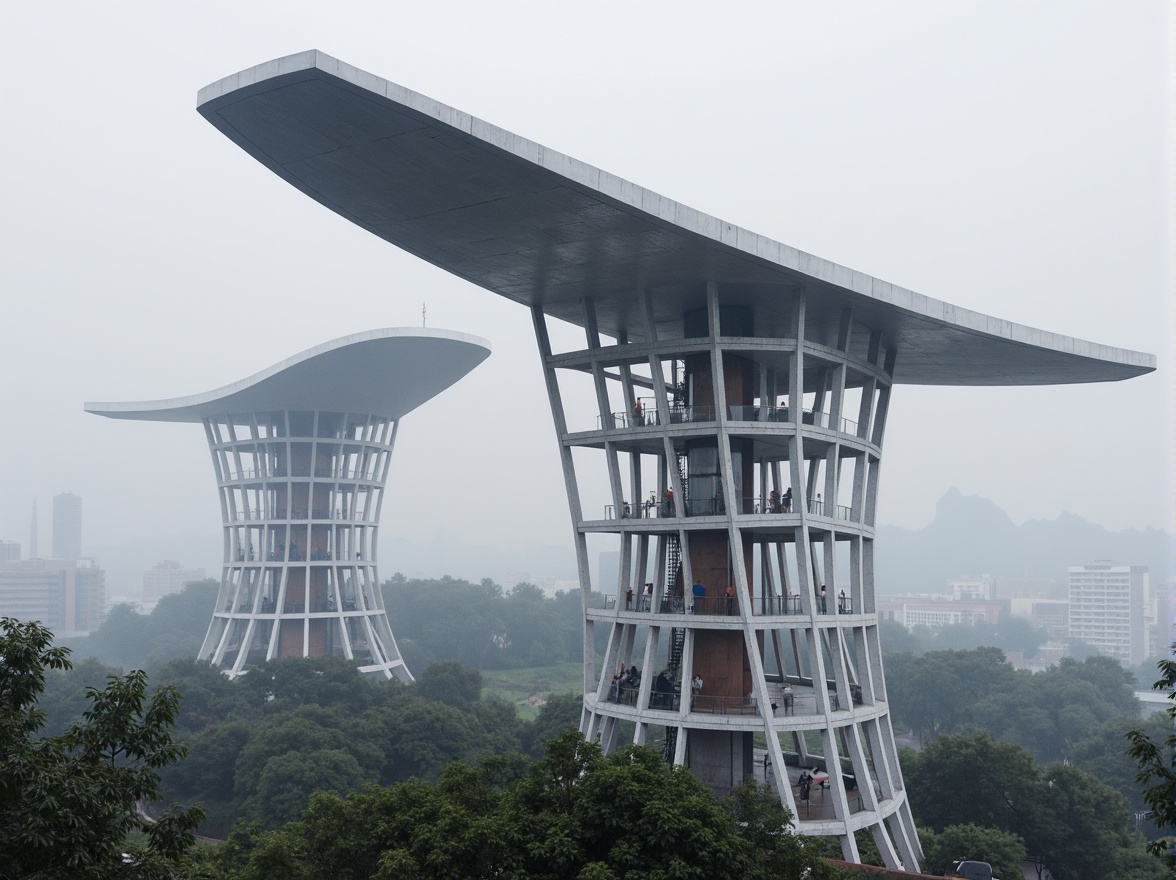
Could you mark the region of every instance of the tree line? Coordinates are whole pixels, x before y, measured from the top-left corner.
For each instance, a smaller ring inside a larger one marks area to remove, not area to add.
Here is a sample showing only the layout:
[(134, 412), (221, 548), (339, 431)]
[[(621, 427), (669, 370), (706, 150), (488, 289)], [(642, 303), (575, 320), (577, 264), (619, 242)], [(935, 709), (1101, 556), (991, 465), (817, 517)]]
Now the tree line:
[[(812, 858), (829, 853), (830, 840), (797, 839), (786, 829), (791, 818), (769, 791), (751, 786), (718, 803), (688, 771), (667, 766), (656, 751), (627, 746), (606, 758), (574, 731), (580, 699), (571, 694), (529, 728), (504, 705), (481, 700), (479, 672), (452, 662), (428, 666), (415, 686), (365, 679), (351, 666), (330, 660), (290, 660), (266, 665), (235, 681), (191, 660), (172, 663), (152, 694), (143, 672), (112, 676), (83, 695), (79, 720), (65, 717), (79, 705), (59, 692), (70, 667), (64, 650), (50, 647), (50, 635), (35, 624), (0, 619), (0, 736), (0, 860), (7, 876), (242, 878), (318, 876), (328, 865), (377, 877), (447, 876), (586, 877), (708, 876), (837, 876)], [(930, 870), (945, 870), (959, 856), (990, 860), (1007, 874), (1025, 854), (1042, 860), (1059, 880), (1163, 877), (1163, 864), (1145, 852), (1124, 797), (1076, 765), (1038, 763), (1030, 752), (983, 732), (956, 734), (941, 731), (921, 752), (901, 751), (906, 786)], [(139, 816), (135, 801), (170, 800), (187, 787), (199, 787), (206, 807), (216, 810), (218, 794), (243, 815), (223, 844), (191, 852), (190, 845), (204, 806), (175, 806), (152, 825)], [(1131, 751), (1159, 825), (1172, 824), (1172, 733), (1153, 738), (1136, 730)], [(552, 740), (542, 758), (533, 758), (541, 741)], [(50, 712), (64, 732), (49, 733)], [(1176, 666), (1168, 663), (1166, 682), (1176, 678)]]
[[(389, 785), (411, 778), (435, 782), (452, 761), (474, 764), (487, 755), (541, 756), (543, 741), (579, 725), (581, 704), (579, 694), (552, 695), (533, 721), (520, 720), (513, 705), (497, 699), (482, 699), (481, 673), (451, 660), (428, 665), (413, 685), (364, 677), (349, 661), (327, 658), (286, 659), (263, 664), (232, 680), (211, 666), (189, 659), (171, 661), (155, 673), (152, 681), (183, 694), (183, 707), (173, 722), (176, 735), (187, 747), (187, 758), (160, 771), (164, 796), (186, 804), (202, 803), (206, 816), (201, 834), (223, 837), (237, 820), (251, 820), (271, 829), (298, 817), (315, 790), (346, 794), (370, 784)], [(119, 672), (88, 661), (73, 670), (51, 670), (47, 675), (43, 704), (47, 731), (56, 732), (77, 721), (86, 708), (85, 687)]]
[[(467, 666), (484, 670), (510, 669), (582, 661), (583, 620), (580, 591), (574, 590), (548, 595), (531, 583), (519, 583), (507, 590), (487, 577), (478, 583), (453, 578), (411, 579), (397, 573), (380, 585), (383, 599), (397, 642), (410, 669), (419, 670), (438, 660), (456, 660)], [(73, 638), (64, 643), (80, 658), (93, 658), (108, 666), (153, 670), (176, 658), (196, 656), (206, 633), (220, 585), (214, 579), (189, 582), (180, 592), (163, 597), (149, 614), (139, 614), (132, 604), (113, 605), (101, 626), (88, 636)]]

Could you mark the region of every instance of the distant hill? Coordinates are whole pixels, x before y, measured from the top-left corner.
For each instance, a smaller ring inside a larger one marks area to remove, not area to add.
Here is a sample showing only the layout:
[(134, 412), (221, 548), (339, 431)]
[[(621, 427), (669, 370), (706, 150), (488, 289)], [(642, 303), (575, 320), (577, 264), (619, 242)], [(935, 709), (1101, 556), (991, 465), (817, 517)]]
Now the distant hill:
[(1068, 513), (1051, 520), (1033, 520), (1018, 526), (992, 501), (975, 496), (965, 496), (953, 487), (939, 500), (934, 520), (921, 531), (889, 526), (878, 527), (876, 545), (876, 584), (878, 593), (945, 592), (947, 581), (964, 574), (975, 575), (1049, 577), (1064, 586), (1067, 567), (1105, 558), (1124, 565), (1145, 565), (1150, 568), (1153, 585), (1165, 583), (1172, 575), (1173, 537), (1157, 529), (1111, 531)]

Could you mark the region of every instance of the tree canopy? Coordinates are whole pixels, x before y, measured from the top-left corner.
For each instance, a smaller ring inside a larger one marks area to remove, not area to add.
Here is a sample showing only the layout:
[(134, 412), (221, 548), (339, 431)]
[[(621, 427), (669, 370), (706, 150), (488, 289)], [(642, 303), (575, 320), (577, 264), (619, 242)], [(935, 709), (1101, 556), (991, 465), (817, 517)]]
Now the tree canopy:
[(917, 753), (905, 749), (901, 754), (904, 780), (916, 822), (938, 834), (952, 826), (977, 825), (1021, 836), (1030, 855), (1043, 858), (1057, 880), (1140, 880), (1162, 874), (1160, 863), (1145, 853), (1143, 838), (1133, 831), (1133, 818), (1122, 795), (1083, 771), (1057, 762), (1040, 768), (1030, 753), (1015, 744), (997, 741), (985, 732), (967, 735), (943, 735)]
[(1075, 746), (1115, 718), (1138, 717), (1139, 704), (1134, 695), (1132, 674), (1112, 659), (1098, 654), (1080, 662), (1068, 657), (1041, 673), (1013, 669), (999, 649), (990, 647), (971, 650), (938, 651), (916, 656), (901, 654), (886, 659), (886, 674), (895, 722), (909, 726), (924, 743), (940, 735), (986, 730), (996, 738), (1021, 745), (1042, 762), (1066, 759)]
[[(141, 818), (136, 804), (153, 801), (161, 794), (158, 770), (184, 757), (185, 749), (174, 741), (170, 729), (179, 709), (179, 693), (166, 687), (147, 695), (147, 677), (142, 671), (108, 678), (105, 687), (87, 689), (88, 710), (60, 736), (39, 736), (46, 716), (37, 703), (44, 690), (46, 671), (69, 668), (68, 649), (52, 646), (52, 634), (38, 624), (0, 617), (0, 775), (0, 868), (5, 878), (97, 877), (166, 877), (183, 861), (203, 812), (198, 808), (169, 810), (155, 823)], [(130, 840), (133, 831), (143, 835), (144, 844)]]
[(194, 717), (180, 720), (189, 748), (189, 759), (166, 770), (163, 781), (168, 795), (187, 803), (204, 803), (208, 817), (203, 833), (222, 836), (239, 819), (254, 820), (271, 829), (300, 816), (316, 789), (343, 794), (362, 790), (367, 784), (389, 785), (415, 778), (434, 783), (454, 760), (474, 764), (486, 756), (541, 756), (543, 740), (578, 727), (581, 701), (577, 694), (554, 698), (531, 723), (520, 720), (512, 704), (481, 697), (481, 673), (452, 661), (429, 665), (411, 685), (365, 677), (350, 662), (329, 658), (296, 658), (262, 664), (232, 681), (204, 664), (174, 660), (159, 677), (184, 692), (196, 693)]
[(759, 880), (805, 876), (818, 880), (834, 874), (789, 827), (791, 818), (772, 793), (753, 786), (738, 790), (731, 798), (719, 802), (687, 769), (671, 767), (652, 751), (629, 745), (604, 758), (599, 747), (572, 731), (550, 742), (545, 757), (527, 769), (494, 757), (474, 767), (452, 764), (433, 785), (416, 779), (383, 788), (373, 786), (347, 797), (316, 794), (300, 819), (268, 833), (255, 826), (239, 826), (227, 842), (208, 853), (209, 866), (216, 878), (305, 878), (332, 876), (340, 880), (513, 877), (517, 880), (679, 878)]
[(382, 584), (383, 597), (406, 662), (415, 670), (437, 661), (455, 660), (466, 666), (484, 670), (542, 666), (582, 659), (582, 605), (579, 591), (562, 591), (549, 598), (534, 584), (518, 583), (508, 592), (488, 578), (476, 584), (446, 576), (440, 579), (409, 579), (398, 572)]
[(1176, 678), (1176, 660), (1163, 660), (1158, 665), (1162, 677), (1152, 686), (1157, 690), (1166, 691), (1172, 703), (1166, 711), (1166, 736), (1150, 736), (1142, 729), (1134, 729), (1127, 734), (1130, 744), (1129, 754), (1138, 764), (1137, 782), (1144, 787), (1143, 798), (1152, 811), (1154, 825), (1168, 835), (1167, 840), (1154, 841), (1148, 847), (1152, 853), (1163, 856), (1170, 876), (1176, 877), (1176, 853), (1172, 835), (1176, 828), (1176, 731)]

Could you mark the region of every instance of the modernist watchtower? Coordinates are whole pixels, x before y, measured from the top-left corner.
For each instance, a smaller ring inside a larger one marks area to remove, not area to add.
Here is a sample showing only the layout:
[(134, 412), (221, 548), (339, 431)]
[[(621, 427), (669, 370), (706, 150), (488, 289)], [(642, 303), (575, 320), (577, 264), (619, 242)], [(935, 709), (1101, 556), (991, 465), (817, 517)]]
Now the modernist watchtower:
[[(847, 859), (859, 860), (853, 832), (868, 828), (888, 865), (915, 870), (921, 857), (892, 738), (875, 611), (873, 547), (883, 436), (895, 384), (1038, 384), (1118, 380), (1154, 370), (1154, 358), (1015, 325), (936, 301), (737, 228), (312, 50), (265, 64), (210, 85), (199, 94), (199, 111), (218, 129), (282, 178), (356, 224), (440, 267), (530, 309), (563, 464), (585, 608), (583, 733), (613, 748), (627, 720), (638, 743), (660, 739), (668, 761), (687, 765), (718, 793), (760, 772), (797, 816), (801, 833), (838, 836)], [(605, 607), (594, 607), (588, 543), (605, 535), (620, 548), (620, 586)], [(555, 353), (547, 331), (551, 317), (583, 327), (583, 347)], [(567, 390), (579, 377), (596, 399), (592, 412), (567, 412)], [(595, 656), (594, 637), (602, 626), (608, 633), (606, 656)], [(621, 666), (640, 666), (640, 677), (613, 681)], [(817, 777), (816, 787), (800, 786), (802, 769)]]
[(235, 676), (261, 661), (290, 657), (335, 656), (353, 660), (363, 672), (412, 681), (385, 614), (377, 574), (377, 534), (390, 458), (400, 418), (460, 379), (489, 355), (489, 343), (472, 335), (431, 329), (385, 329), (348, 336), (305, 351), (254, 376), (213, 392), (168, 400), (133, 403), (88, 403), (86, 411), (113, 418), (204, 423), (221, 501), (224, 533), (224, 562), (221, 589), (199, 657)]

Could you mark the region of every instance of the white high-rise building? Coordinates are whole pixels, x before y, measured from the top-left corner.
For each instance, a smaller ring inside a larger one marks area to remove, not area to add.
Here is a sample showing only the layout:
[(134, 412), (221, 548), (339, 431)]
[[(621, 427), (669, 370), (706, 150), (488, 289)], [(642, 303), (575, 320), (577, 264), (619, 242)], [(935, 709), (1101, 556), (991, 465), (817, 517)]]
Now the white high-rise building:
[(1148, 614), (1151, 605), (1149, 569), (1144, 566), (1116, 565), (1106, 560), (1068, 568), (1069, 602), (1069, 638), (1082, 641), (1126, 665), (1139, 665), (1151, 655), (1148, 620), (1154, 617), (1154, 609)]

